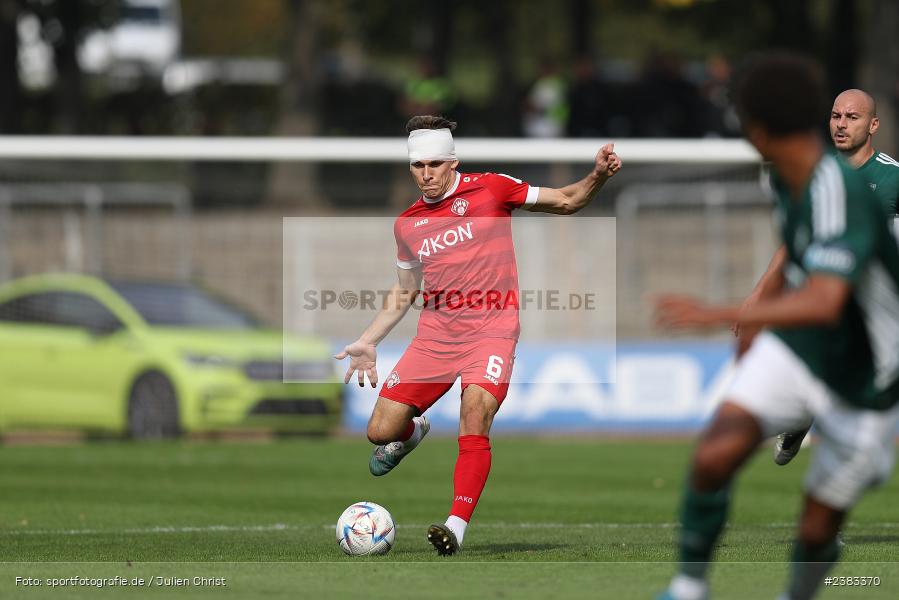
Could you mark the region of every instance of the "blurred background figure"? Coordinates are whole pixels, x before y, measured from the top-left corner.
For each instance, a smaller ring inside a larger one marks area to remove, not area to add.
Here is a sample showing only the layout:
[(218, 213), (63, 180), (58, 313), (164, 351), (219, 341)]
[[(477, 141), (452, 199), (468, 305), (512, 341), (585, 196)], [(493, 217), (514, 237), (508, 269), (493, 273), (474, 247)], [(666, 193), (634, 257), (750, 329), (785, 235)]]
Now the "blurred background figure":
[(601, 78), (598, 66), (590, 56), (580, 56), (574, 66), (574, 77), (568, 96), (569, 115), (566, 132), (569, 137), (602, 137), (608, 135), (607, 121), (610, 107), (607, 95), (609, 91)]
[(637, 99), (643, 115), (641, 120), (643, 135), (647, 137), (696, 137), (702, 134), (701, 106), (698, 91), (695, 85), (685, 77), (682, 59), (677, 54), (652, 50), (644, 64), (641, 86), (641, 97)]
[(442, 115), (451, 113), (456, 103), (456, 95), (451, 82), (444, 74), (438, 73), (432, 60), (427, 57), (420, 57), (417, 72), (405, 82), (402, 100), (402, 111), (404, 116), (409, 117), (417, 115)]
[(525, 98), (523, 113), (522, 128), (523, 132), (527, 137), (540, 138), (555, 138), (564, 136), (569, 113), (567, 93), (567, 85), (554, 61), (544, 57), (540, 63), (537, 77), (530, 87)]
[(729, 88), (732, 71), (731, 63), (721, 54), (714, 54), (705, 61), (705, 72), (706, 78), (699, 89), (705, 104), (705, 114), (704, 135), (708, 137), (735, 137), (740, 135), (740, 124), (735, 110), (730, 101), (729, 94)]

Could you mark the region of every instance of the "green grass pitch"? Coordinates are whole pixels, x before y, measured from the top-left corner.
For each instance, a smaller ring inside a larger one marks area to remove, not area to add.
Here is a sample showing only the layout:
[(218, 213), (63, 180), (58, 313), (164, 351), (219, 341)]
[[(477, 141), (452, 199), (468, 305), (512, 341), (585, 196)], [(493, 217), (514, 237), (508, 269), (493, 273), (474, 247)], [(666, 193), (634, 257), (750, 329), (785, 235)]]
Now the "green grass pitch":
[[(0, 598), (516, 598), (650, 598), (666, 584), (674, 569), (677, 503), (692, 443), (683, 441), (493, 437), (493, 470), (465, 541), (463, 554), (439, 559), (424, 539), (427, 524), (445, 518), (450, 502), (456, 440), (431, 437), (388, 476), (373, 479), (366, 469), (371, 446), (361, 439), (293, 439), (262, 443), (181, 442), (139, 445), (121, 442), (102, 442), (54, 447), (9, 446), (0, 449)], [(806, 449), (788, 468), (775, 467), (766, 448), (739, 478), (730, 523), (712, 573), (713, 598), (774, 598), (784, 584), (789, 548), (800, 503), (800, 481), (811, 454)], [(899, 598), (899, 490), (895, 478), (886, 487), (865, 497), (845, 529), (844, 561), (833, 575), (880, 577), (880, 586), (827, 588), (821, 598)], [(396, 547), (385, 557), (349, 558), (335, 544), (334, 523), (344, 507), (361, 499), (386, 505), (398, 524)], [(144, 579), (145, 586), (49, 588), (49, 578), (109, 578)], [(195, 585), (193, 577), (225, 578), (226, 586)], [(179, 578), (190, 585), (158, 585), (155, 577)], [(16, 577), (40, 579), (42, 586), (16, 584)]]

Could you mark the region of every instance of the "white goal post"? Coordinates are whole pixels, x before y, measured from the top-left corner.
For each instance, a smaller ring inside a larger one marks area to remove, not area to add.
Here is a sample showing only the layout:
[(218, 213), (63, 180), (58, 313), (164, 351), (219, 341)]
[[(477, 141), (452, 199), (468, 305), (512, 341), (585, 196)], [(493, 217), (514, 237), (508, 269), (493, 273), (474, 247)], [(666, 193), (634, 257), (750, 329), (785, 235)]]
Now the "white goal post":
[[(70, 136), (0, 136), (0, 159), (57, 160), (109, 160), (214, 161), (267, 162), (273, 161), (390, 163), (406, 161), (406, 138), (286, 137), (120, 137)], [(461, 138), (456, 139), (457, 153), (460, 158), (470, 162), (527, 163), (589, 163), (601, 145), (614, 141), (616, 151), (623, 160), (631, 164), (668, 163), (691, 164), (748, 164), (760, 162), (760, 157), (748, 143), (742, 140), (722, 139), (537, 139), (515, 138)]]

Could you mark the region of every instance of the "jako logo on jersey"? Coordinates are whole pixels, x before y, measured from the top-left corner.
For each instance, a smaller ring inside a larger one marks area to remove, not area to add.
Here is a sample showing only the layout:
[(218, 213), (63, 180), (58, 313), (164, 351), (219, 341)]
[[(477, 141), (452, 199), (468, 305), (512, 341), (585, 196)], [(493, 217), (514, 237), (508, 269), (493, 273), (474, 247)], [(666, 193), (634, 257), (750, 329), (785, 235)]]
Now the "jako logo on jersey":
[(463, 198), (459, 198), (454, 201), (450, 211), (460, 216), (464, 215), (468, 206), (469, 206), (469, 202)]
[(820, 269), (842, 273), (850, 273), (855, 266), (856, 260), (852, 252), (847, 249), (838, 247), (826, 247), (815, 244), (809, 247), (803, 258), (803, 264), (809, 271)]
[(428, 223), (428, 219), (426, 217), (425, 219), (419, 220), (414, 223), (413, 228), (415, 228)]
[(485, 380), (486, 379), (495, 385), (499, 385), (497, 378), (493, 377), (489, 375), (484, 375)]
[(386, 387), (389, 389), (400, 383), (400, 378), (397, 372), (395, 371), (391, 373), (386, 382)]
[(876, 190), (877, 186), (877, 184), (875, 183), (868, 183), (869, 187), (873, 190)]
[(456, 496), (455, 496), (454, 500), (457, 501), (461, 501), (469, 504), (473, 504), (473, 499), (470, 497), (460, 495)]
[(459, 225), (454, 229), (450, 229), (433, 237), (426, 237), (423, 241), (420, 249), (418, 252), (419, 259), (430, 255), (462, 242), (473, 239), (473, 235), (471, 227), (472, 222), (468, 222), (464, 225)]

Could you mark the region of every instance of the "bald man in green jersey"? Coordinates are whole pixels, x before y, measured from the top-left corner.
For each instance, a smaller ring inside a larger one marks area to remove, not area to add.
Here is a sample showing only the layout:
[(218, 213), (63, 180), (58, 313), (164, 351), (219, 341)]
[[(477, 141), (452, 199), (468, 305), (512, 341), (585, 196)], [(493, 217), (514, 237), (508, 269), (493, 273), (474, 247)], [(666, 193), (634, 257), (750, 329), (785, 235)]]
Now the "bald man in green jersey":
[(897, 199), (899, 199), (899, 162), (886, 154), (873, 148), (873, 137), (879, 128), (880, 123), (876, 111), (876, 103), (870, 95), (860, 89), (849, 89), (838, 95), (834, 102), (830, 117), (830, 133), (835, 146), (844, 158), (862, 177), (893, 218), (897, 215)]
[[(899, 206), (899, 161), (873, 148), (873, 138), (880, 126), (875, 100), (865, 91), (858, 89), (847, 89), (835, 98), (830, 114), (829, 129), (834, 146), (846, 162), (860, 174), (884, 208), (895, 230), (899, 234), (899, 223), (896, 219)], [(780, 465), (786, 465), (796, 456), (809, 429), (793, 432), (784, 432), (777, 436), (774, 451), (774, 461)], [(748, 306), (770, 295), (773, 282), (777, 279), (774, 275), (780, 272), (784, 263), (784, 248), (779, 248), (766, 272), (744, 304)], [(739, 336), (738, 355), (743, 355), (757, 332), (734, 329)]]

